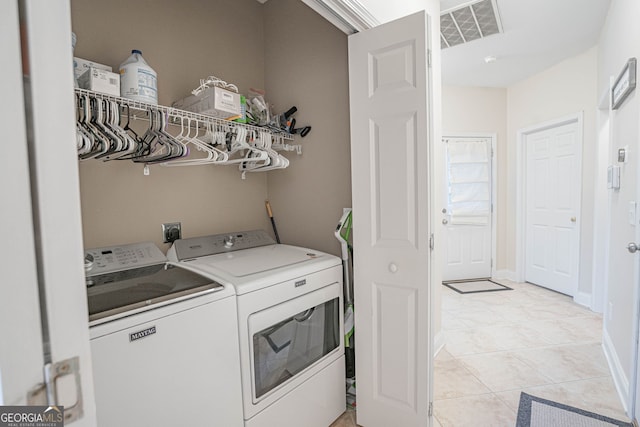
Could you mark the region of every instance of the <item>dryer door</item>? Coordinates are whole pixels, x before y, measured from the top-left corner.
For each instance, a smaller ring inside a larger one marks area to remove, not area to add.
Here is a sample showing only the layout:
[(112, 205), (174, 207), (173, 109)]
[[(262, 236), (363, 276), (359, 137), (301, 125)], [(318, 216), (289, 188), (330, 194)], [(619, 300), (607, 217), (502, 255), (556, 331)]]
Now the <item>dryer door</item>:
[(340, 347), (340, 295), (331, 296), (327, 301), (326, 296), (320, 301), (312, 293), (283, 303), (251, 316), (249, 320), (251, 335), (253, 402), (257, 403), (261, 398), (306, 370)]

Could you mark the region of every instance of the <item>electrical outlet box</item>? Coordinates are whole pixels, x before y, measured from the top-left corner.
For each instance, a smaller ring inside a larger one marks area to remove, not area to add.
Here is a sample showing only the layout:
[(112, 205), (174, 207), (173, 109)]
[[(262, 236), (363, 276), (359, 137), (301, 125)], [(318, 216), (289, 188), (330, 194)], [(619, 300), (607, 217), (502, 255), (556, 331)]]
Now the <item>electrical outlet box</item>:
[(171, 243), (176, 240), (181, 239), (181, 222), (174, 222), (172, 223), (166, 223), (162, 224), (163, 238), (163, 243)]

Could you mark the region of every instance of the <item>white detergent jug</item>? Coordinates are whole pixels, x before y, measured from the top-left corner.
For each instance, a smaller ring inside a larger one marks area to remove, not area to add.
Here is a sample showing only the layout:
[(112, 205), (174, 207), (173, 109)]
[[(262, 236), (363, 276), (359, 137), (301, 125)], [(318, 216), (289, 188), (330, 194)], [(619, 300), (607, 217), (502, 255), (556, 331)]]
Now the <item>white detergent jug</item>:
[(121, 76), (120, 83), (120, 92), (122, 97), (152, 104), (157, 104), (157, 73), (144, 61), (141, 50), (132, 50), (131, 56), (120, 65), (119, 70)]

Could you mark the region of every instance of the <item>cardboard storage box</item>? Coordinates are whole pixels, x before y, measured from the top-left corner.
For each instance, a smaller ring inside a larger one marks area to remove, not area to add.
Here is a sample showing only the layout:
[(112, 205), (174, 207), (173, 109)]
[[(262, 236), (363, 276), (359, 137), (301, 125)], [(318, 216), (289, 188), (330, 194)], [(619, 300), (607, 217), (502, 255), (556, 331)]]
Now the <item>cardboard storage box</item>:
[(74, 72), (74, 76), (76, 80), (83, 74), (91, 67), (92, 67), (112, 72), (112, 67), (87, 60), (81, 58), (75, 57), (73, 58)]
[(232, 120), (241, 117), (241, 95), (218, 87), (211, 87), (206, 89), (197, 95), (192, 95), (175, 102), (173, 105), (176, 108), (218, 118)]
[(82, 74), (78, 80), (78, 84), (81, 88), (90, 90), (115, 96), (120, 96), (120, 75), (112, 72), (100, 69), (91, 66), (84, 74)]

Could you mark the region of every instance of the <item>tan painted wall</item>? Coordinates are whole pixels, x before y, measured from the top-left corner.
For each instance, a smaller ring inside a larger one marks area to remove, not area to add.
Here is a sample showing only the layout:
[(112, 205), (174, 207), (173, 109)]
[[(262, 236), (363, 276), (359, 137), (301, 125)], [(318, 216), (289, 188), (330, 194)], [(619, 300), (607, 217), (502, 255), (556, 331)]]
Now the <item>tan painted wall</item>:
[(506, 184), (507, 128), (507, 90), (503, 88), (491, 88), (443, 86), (442, 104), (443, 124), (443, 134), (463, 133), (467, 134), (480, 133), (493, 133), (497, 134), (496, 149), (496, 156), (497, 182), (495, 206), (497, 230), (496, 237), (496, 270), (507, 270), (507, 230), (505, 218), (506, 214)]
[(340, 246), (333, 234), (344, 207), (351, 207), (351, 191), (347, 36), (299, 0), (271, 0), (264, 5), (265, 29), (265, 83), (268, 98), (274, 105), (276, 111), (283, 111), (294, 105), (298, 108), (296, 118), (299, 125), (312, 124), (312, 132), (304, 138), (297, 136), (295, 142), (303, 145), (303, 155), (289, 155), (291, 163), (288, 169), (268, 172), (268, 192), (281, 239), (283, 243), (305, 246), (340, 255)]
[(593, 235), (594, 187), (594, 172), (596, 145), (596, 110), (598, 102), (597, 79), (597, 48), (594, 47), (581, 54), (566, 60), (530, 78), (509, 87), (507, 93), (508, 130), (507, 167), (507, 210), (506, 214), (507, 236), (506, 241), (507, 267), (514, 272), (516, 268), (516, 220), (517, 142), (516, 137), (518, 130), (575, 113), (583, 112), (582, 200), (580, 220), (581, 233), (580, 252), (579, 292), (591, 294), (592, 288)]
[[(246, 93), (249, 87), (264, 87), (264, 57), (263, 6), (254, 0), (189, 0), (180, 2), (169, 0), (72, 0), (72, 26), (78, 38), (75, 55), (112, 66), (116, 70), (133, 48), (142, 50), (144, 58), (158, 72), (159, 102), (165, 106), (185, 96), (198, 84), (200, 79), (213, 74), (238, 85), (241, 92)], [(85, 248), (147, 240), (157, 242), (163, 250), (169, 247), (161, 244), (161, 222), (182, 221), (184, 237), (256, 228), (271, 229), (263, 206), (267, 195), (267, 175), (262, 173), (249, 174), (244, 182), (233, 166), (206, 166), (171, 168), (152, 166), (150, 176), (143, 176), (142, 166), (129, 161), (107, 162), (93, 160), (80, 163), (80, 178)]]

